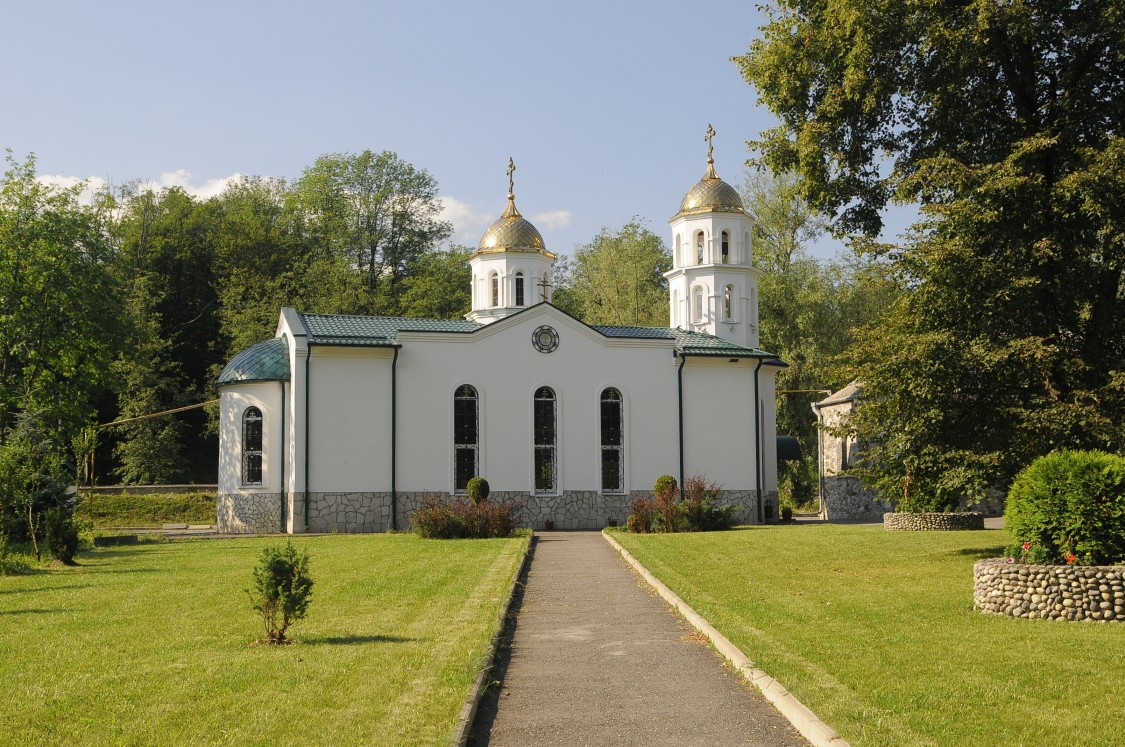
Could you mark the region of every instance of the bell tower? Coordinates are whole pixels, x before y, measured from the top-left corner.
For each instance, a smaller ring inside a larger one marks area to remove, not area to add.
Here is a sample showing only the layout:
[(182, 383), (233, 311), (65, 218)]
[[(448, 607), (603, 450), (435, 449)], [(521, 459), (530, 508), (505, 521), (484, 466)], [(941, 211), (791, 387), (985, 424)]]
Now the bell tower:
[(673, 236), (673, 268), (663, 275), (668, 279), (670, 299), (670, 327), (708, 333), (737, 344), (756, 348), (759, 343), (758, 312), (758, 269), (753, 266), (751, 241), (753, 220), (746, 211), (736, 190), (719, 178), (714, 168), (712, 140), (716, 132), (709, 123), (705, 139), (708, 145), (707, 167), (703, 178), (687, 192), (681, 203), (679, 212), (669, 220)]
[(551, 272), (556, 255), (547, 251), (542, 236), (533, 224), (523, 218), (515, 204), (514, 191), (514, 162), (510, 157), (507, 173), (509, 180), (508, 205), (502, 216), (487, 229), (469, 260), (472, 276), (471, 294), (472, 309), (466, 318), (473, 321), (488, 323), (515, 313), (523, 308), (551, 299)]

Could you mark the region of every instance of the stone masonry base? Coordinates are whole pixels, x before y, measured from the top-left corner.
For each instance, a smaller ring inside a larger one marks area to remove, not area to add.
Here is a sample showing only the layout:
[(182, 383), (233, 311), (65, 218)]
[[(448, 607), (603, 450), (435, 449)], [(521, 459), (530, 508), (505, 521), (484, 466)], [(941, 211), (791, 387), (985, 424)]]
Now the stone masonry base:
[(974, 566), (974, 609), (987, 613), (1017, 617), (1077, 621), (1108, 621), (1125, 622), (1125, 566), (1057, 566), (1010, 563), (1002, 558), (980, 560)]
[(884, 528), (888, 531), (937, 531), (984, 530), (984, 517), (982, 513), (976, 512), (963, 512), (961, 513), (887, 513), (883, 515)]
[[(651, 495), (644, 490), (627, 494), (603, 494), (596, 491), (567, 491), (557, 495), (533, 495), (525, 492), (492, 491), (489, 501), (516, 505), (519, 526), (543, 530), (549, 520), (557, 530), (595, 530), (604, 528), (613, 522), (624, 526), (633, 498)], [(359, 533), (384, 532), (391, 529), (391, 495), (387, 492), (311, 492), (309, 496), (307, 532)], [(276, 494), (250, 494), (246, 495), (219, 495), (218, 531), (227, 533), (281, 532), (281, 496)], [(427, 496), (436, 495), (444, 500), (451, 500), (449, 493), (416, 492), (402, 491), (397, 494), (395, 528), (401, 531), (410, 530), (410, 519)], [(744, 524), (756, 523), (755, 491), (723, 491), (718, 498), (722, 504), (739, 506), (738, 522)], [(298, 528), (303, 524), (304, 510), (303, 494), (295, 494), (289, 499)], [(777, 495), (772, 492), (763, 495), (763, 503), (773, 507), (776, 515)]]

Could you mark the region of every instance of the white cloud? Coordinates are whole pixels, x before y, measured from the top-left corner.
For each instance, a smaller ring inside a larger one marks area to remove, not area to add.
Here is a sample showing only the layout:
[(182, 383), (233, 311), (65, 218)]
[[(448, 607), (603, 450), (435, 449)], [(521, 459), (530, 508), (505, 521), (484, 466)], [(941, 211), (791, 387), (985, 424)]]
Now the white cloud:
[(86, 204), (92, 204), (94, 194), (106, 188), (107, 184), (106, 180), (95, 176), (91, 176), (84, 179), (80, 177), (44, 174), (36, 177), (38, 182), (63, 189), (69, 189), (85, 181), (85, 185), (79, 194), (79, 200)]
[(467, 203), (452, 196), (441, 196), (439, 199), (442, 205), (441, 219), (450, 222), (454, 229), (452, 239), (455, 243), (471, 245), (475, 245), (484, 229), (494, 220), (494, 216), (487, 212), (476, 211)]
[(154, 191), (159, 191), (167, 188), (178, 187), (190, 195), (199, 199), (206, 199), (217, 196), (222, 193), (229, 183), (240, 179), (244, 176), (238, 171), (229, 176), (211, 179), (204, 182), (200, 185), (193, 185), (190, 172), (184, 169), (178, 170), (161, 174), (156, 180), (148, 180), (140, 182), (138, 186), (142, 190), (150, 189)]
[(555, 210), (535, 214), (530, 221), (537, 226), (543, 225), (548, 229), (555, 229), (565, 227), (571, 223), (572, 213), (566, 210)]

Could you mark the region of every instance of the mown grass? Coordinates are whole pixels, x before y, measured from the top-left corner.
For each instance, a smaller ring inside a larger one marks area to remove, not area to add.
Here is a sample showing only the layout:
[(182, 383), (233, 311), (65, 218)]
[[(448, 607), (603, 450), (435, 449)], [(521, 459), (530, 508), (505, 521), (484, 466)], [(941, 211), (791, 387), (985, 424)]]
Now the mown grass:
[(433, 542), (402, 534), (294, 538), (294, 544), (308, 552), (315, 586), (308, 617), (289, 630), (295, 645), (274, 647), (249, 645), (264, 634), (261, 619), (251, 610), (244, 590), (251, 585), (251, 570), (263, 546), (280, 541), (272, 538), (178, 542), (96, 550), (80, 555), (78, 568), (40, 570), (29, 576), (0, 577), (0, 678), (5, 698), (0, 713), (0, 744), (321, 744), (448, 745), (458, 713), (481, 667), (528, 538)]
[(855, 746), (962, 745), (1120, 745), (1125, 701), (1125, 625), (1011, 619), (972, 611), (972, 565), (978, 558), (999, 556), (1009, 537), (1004, 530), (938, 533), (888, 533), (880, 527), (797, 524), (705, 534), (651, 535), (614, 534), (617, 540), (750, 657)]
[(201, 492), (181, 494), (114, 495), (90, 494), (80, 496), (76, 512), (77, 518), (91, 521), (95, 529), (130, 527), (159, 527), (167, 523), (180, 523), (213, 525), (216, 521), (216, 497), (214, 493)]

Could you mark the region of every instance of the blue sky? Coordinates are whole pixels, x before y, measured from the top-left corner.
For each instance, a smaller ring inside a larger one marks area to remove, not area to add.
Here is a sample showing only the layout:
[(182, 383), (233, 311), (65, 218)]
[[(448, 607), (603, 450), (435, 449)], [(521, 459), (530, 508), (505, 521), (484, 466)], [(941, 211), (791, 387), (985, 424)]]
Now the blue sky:
[[(93, 177), (117, 185), (136, 179), (212, 194), (234, 173), (294, 178), (322, 153), (390, 150), (436, 177), (459, 243), (473, 244), (505, 207), (507, 157), (515, 158), (517, 205), (542, 231), (549, 250), (567, 254), (605, 226), (619, 227), (637, 215), (662, 237), (683, 195), (705, 171), (707, 123), (715, 125), (715, 160), (719, 175), (736, 186), (743, 182), (748, 140), (775, 123), (729, 58), (744, 52), (762, 23), (753, 3), (718, 0), (667, 2), (330, 2), (21, 2), (0, 0), (5, 30), (0, 48), (0, 147), (12, 148), (18, 160), (34, 151), (41, 174), (64, 179)], [(825, 242), (816, 253), (830, 256), (835, 246)]]

